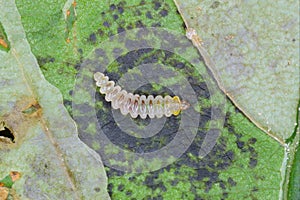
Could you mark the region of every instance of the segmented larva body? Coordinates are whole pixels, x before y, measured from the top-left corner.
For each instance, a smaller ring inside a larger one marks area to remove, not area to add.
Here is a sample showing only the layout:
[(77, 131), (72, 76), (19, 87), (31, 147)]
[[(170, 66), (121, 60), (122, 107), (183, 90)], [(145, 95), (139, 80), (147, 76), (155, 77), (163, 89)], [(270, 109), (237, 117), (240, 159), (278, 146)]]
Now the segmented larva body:
[(115, 86), (115, 82), (109, 80), (108, 76), (105, 76), (103, 73), (97, 72), (94, 74), (94, 78), (98, 87), (100, 87), (100, 93), (105, 95), (105, 100), (112, 103), (112, 107), (115, 109), (120, 109), (121, 113), (124, 115), (130, 114), (132, 118), (136, 118), (139, 114), (142, 119), (146, 119), (147, 115), (151, 118), (155, 117), (160, 118), (164, 115), (167, 117), (171, 116), (172, 114), (176, 116), (183, 110), (187, 109), (190, 105), (185, 101), (180, 101), (180, 98), (177, 96), (172, 97), (168, 95), (163, 98), (161, 95), (156, 96), (150, 95), (147, 98), (145, 95), (141, 95), (129, 93), (121, 88), (120, 86)]

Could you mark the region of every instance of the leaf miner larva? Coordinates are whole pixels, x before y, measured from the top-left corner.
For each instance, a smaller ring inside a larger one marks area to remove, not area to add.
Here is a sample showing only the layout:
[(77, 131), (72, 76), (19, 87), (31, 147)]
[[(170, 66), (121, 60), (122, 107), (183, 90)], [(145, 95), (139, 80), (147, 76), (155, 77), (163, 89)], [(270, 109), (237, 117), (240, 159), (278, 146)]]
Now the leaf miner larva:
[(164, 116), (169, 117), (173, 114), (173, 115), (177, 116), (182, 110), (186, 110), (190, 106), (188, 102), (184, 101), (181, 101), (179, 97), (177, 96), (172, 97), (168, 95), (164, 97), (160, 95), (155, 97), (152, 95), (147, 96), (129, 93), (121, 88), (120, 86), (115, 86), (115, 82), (109, 80), (108, 76), (105, 76), (103, 73), (97, 72), (94, 75), (94, 80), (96, 81), (96, 85), (100, 88), (99, 92), (102, 94), (105, 94), (105, 100), (112, 103), (112, 107), (115, 109), (120, 109), (121, 113), (124, 115), (130, 114), (132, 118), (136, 118), (139, 115), (144, 120), (148, 115), (151, 119), (155, 117), (160, 118)]

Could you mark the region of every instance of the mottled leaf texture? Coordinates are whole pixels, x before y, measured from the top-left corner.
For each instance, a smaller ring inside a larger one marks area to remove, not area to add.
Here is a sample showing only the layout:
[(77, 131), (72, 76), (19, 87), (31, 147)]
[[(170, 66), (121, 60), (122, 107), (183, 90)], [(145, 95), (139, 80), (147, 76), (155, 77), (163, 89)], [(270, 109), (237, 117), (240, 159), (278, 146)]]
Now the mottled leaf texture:
[(226, 1), (174, 0), (186, 23), (187, 27), (196, 30), (197, 34), (194, 38), (194, 43), (198, 48), (205, 60), (207, 65), (211, 69), (221, 88), (231, 99), (253, 122), (267, 133), (282, 143), (292, 135), (295, 125), (295, 121), (297, 109), (297, 103), (299, 100), (299, 2), (295, 0), (293, 1), (286, 1), (282, 0), (276, 1), (259, 1), (255, 0), (245, 1)]
[[(62, 103), (62, 97), (58, 90), (47, 82), (42, 75), (35, 58), (31, 52), (21, 22), (21, 18), (13, 0), (0, 0), (0, 21), (9, 41), (10, 47), (9, 51), (0, 50), (0, 166), (0, 178), (4, 177), (11, 171), (18, 171), (22, 176), (11, 188), (16, 192), (12, 198), (31, 199), (110, 199), (106, 191), (107, 183), (107, 178), (99, 155), (97, 154), (78, 139), (76, 127), (74, 122), (69, 116)], [(3, 195), (10, 195), (6, 189), (2, 187)]]

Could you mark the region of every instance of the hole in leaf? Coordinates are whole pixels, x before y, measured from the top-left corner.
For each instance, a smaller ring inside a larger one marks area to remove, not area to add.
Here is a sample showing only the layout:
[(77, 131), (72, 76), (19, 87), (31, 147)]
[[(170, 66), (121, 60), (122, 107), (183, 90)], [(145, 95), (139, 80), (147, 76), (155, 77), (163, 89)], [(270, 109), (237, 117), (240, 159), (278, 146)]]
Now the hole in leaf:
[(5, 138), (9, 140), (13, 143), (15, 143), (14, 138), (15, 140), (15, 138), (12, 132), (7, 127), (3, 127), (0, 131), (0, 138)]

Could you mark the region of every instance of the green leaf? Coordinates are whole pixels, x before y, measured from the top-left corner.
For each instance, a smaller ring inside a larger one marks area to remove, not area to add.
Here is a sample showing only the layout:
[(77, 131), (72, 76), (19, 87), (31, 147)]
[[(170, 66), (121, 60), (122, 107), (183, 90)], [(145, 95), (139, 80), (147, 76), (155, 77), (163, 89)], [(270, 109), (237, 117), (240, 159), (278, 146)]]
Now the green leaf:
[(258, 1), (254, 0), (248, 1), (201, 1), (193, 0), (187, 1), (175, 0), (176, 3), (188, 28), (195, 29), (197, 33), (194, 37), (193, 41), (206, 61), (207, 66), (211, 69), (220, 87), (228, 96), (257, 126), (261, 128), (267, 133), (283, 144), (292, 135), (295, 124), (295, 119), (299, 97), (299, 18), (298, 1)]
[(10, 44), (10, 49), (8, 52), (0, 51), (0, 159), (1, 166), (0, 169), (0, 178), (12, 170), (22, 173), (22, 178), (12, 186), (20, 198), (41, 199), (47, 198), (52, 199), (80, 199), (84, 198), (89, 199), (110, 199), (106, 191), (107, 181), (106, 175), (100, 157), (93, 151), (78, 139), (76, 127), (74, 122), (68, 114), (62, 103), (62, 98), (60, 92), (46, 81), (40, 71), (36, 59), (31, 52), (21, 22), (21, 18), (13, 0), (0, 0), (0, 21), (6, 34)]
[(295, 155), (295, 156), (292, 163), (291, 169), (291, 173), (288, 188), (289, 186), (288, 194), (288, 198), (291, 199), (299, 199), (300, 197), (300, 181), (299, 177), (300, 169), (300, 146), (299, 144), (296, 150)]
[[(268, 199), (266, 200), (278, 199), (280, 189), (281, 175), (280, 169), (283, 158), (284, 150), (279, 143), (266, 135), (256, 127), (240, 113), (235, 111), (234, 106), (228, 105), (226, 121), (225, 126), (219, 139), (213, 150), (206, 157), (199, 159), (195, 153), (195, 149), (191, 148), (177, 161), (171, 165), (160, 170), (148, 173), (136, 174), (120, 174), (112, 169), (109, 170), (110, 177), (109, 181), (113, 199), (125, 199), (129, 197), (139, 199), (141, 198), (186, 199)], [(198, 134), (192, 147), (201, 144)]]
[[(205, 82), (196, 70), (206, 73), (206, 69), (203, 62), (194, 67), (178, 54), (171, 55), (167, 52), (158, 49), (144, 52), (130, 52), (109, 65), (106, 72), (117, 81), (129, 71), (138, 75), (142, 72), (134, 68), (145, 61), (150, 61), (156, 64), (165, 64), (168, 69), (181, 71), (184, 78), (189, 78), (199, 95), (198, 102), (200, 106), (192, 106), (195, 111), (201, 114), (201, 120), (197, 128), (198, 132), (190, 147), (176, 162), (157, 171), (138, 174), (119, 171), (110, 166), (105, 167), (109, 177), (108, 191), (113, 199), (228, 199), (278, 199), (282, 175), (280, 170), (284, 154), (284, 150), (281, 145), (257, 128), (237, 109), (230, 102), (226, 102), (227, 107), (226, 112), (225, 124), (213, 150), (204, 157), (199, 158), (199, 152), (205, 134), (210, 126), (211, 119), (209, 118), (212, 105), (222, 101), (217, 98), (221, 91), (210, 93), (205, 86)], [(77, 92), (73, 87), (75, 79), (74, 77), (82, 63), (95, 48), (107, 48), (100, 42), (105, 42), (108, 37), (121, 31), (125, 31), (142, 26), (147, 27), (161, 27), (179, 32), (184, 35), (184, 27), (175, 6), (171, 0), (165, 1), (144, 1), (140, 0), (128, 1), (79, 1), (76, 7), (77, 18), (69, 34), (70, 43), (65, 43), (66, 22), (61, 13), (63, 7), (63, 14), (71, 7), (71, 0), (66, 8), (63, 1), (29, 1), (17, 1), (17, 5), (21, 14), (24, 28), (33, 53), (36, 57), (47, 80), (59, 88), (63, 94), (66, 107), (71, 104), (71, 94)], [(112, 136), (111, 140), (120, 142), (119, 146), (129, 151), (138, 151), (143, 147), (155, 149), (165, 146), (174, 137), (174, 123), (168, 123), (160, 137), (147, 138), (143, 143), (128, 143), (133, 141), (128, 135), (123, 134), (124, 138), (116, 137), (118, 126), (111, 117), (111, 112), (117, 113), (97, 93), (98, 97), (96, 104), (92, 109), (97, 111), (99, 123), (104, 124), (107, 129), (107, 137)], [(89, 118), (83, 115), (82, 120), (86, 123), (81, 125), (85, 131), (78, 134), (90, 147), (99, 152), (102, 147), (99, 135)], [(140, 91), (146, 94), (153, 92), (157, 94), (170, 94), (160, 85), (173, 86), (183, 80), (176, 77), (167, 77), (162, 75), (161, 81), (150, 86), (142, 87)], [(135, 120), (133, 124), (140, 128), (127, 133), (134, 136), (150, 122), (147, 120)], [(183, 54), (198, 55), (196, 50), (189, 45), (185, 48), (177, 47)], [(86, 91), (81, 96), (82, 106), (89, 109), (90, 105), (86, 103), (89, 98)], [(96, 89), (92, 80), (93, 67), (86, 80), (90, 81), (89, 87), (95, 93)], [(117, 153), (114, 149), (106, 148), (107, 153), (111, 155)], [(118, 43), (112, 43), (113, 46), (123, 45)], [(73, 116), (77, 114), (68, 109)], [(167, 120), (176, 121), (182, 115), (175, 119)], [(128, 116), (123, 120), (131, 120)], [(106, 52), (109, 57), (114, 55)], [(209, 102), (209, 97), (215, 100)], [(150, 142), (156, 144), (151, 147)], [(108, 163), (110, 159), (102, 161)], [(222, 127), (224, 123), (218, 123)]]

